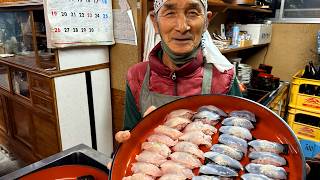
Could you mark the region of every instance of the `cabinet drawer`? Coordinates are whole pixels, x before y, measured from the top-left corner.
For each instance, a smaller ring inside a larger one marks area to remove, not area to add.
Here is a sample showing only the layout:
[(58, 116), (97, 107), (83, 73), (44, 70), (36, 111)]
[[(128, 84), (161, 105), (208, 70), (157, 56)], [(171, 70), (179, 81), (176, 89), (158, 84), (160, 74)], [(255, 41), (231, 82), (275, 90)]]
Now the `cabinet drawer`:
[(43, 97), (40, 95), (39, 95), (33, 91), (32, 92), (32, 101), (34, 105), (34, 106), (51, 114), (53, 114), (54, 110), (54, 101), (50, 99)]
[(36, 91), (40, 92), (51, 97), (52, 97), (52, 88), (51, 79), (43, 77), (37, 75), (31, 74), (30, 78), (31, 80), (31, 88)]

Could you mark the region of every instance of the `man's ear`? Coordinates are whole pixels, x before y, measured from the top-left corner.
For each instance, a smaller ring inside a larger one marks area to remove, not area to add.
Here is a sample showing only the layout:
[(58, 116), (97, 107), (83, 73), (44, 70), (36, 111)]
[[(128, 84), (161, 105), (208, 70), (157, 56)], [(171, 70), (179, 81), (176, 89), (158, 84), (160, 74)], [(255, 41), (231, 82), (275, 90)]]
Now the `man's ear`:
[(150, 17), (153, 24), (153, 26), (155, 30), (155, 31), (158, 35), (159, 31), (156, 16), (154, 13), (154, 11), (151, 11), (150, 13)]
[(207, 18), (206, 27), (208, 28), (209, 25), (214, 16), (213, 12), (211, 11), (207, 11)]

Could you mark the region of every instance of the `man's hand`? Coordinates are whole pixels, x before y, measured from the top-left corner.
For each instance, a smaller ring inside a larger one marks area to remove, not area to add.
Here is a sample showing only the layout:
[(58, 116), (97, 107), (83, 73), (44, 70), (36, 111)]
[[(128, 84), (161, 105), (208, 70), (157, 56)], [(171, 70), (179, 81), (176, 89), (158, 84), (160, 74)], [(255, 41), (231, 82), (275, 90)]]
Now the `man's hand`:
[[(307, 176), (309, 174), (311, 170), (310, 166), (306, 163), (306, 168)], [(319, 153), (313, 158), (320, 160), (320, 153)]]
[(118, 143), (121, 143), (129, 139), (131, 135), (129, 131), (127, 130), (125, 131), (120, 131), (115, 134), (115, 138)]
[[(130, 139), (131, 133), (130, 135), (130, 131), (126, 130), (127, 131), (120, 131), (115, 134), (115, 140), (119, 143), (121, 143), (129, 139)], [(156, 107), (154, 106), (150, 106), (146, 111), (143, 116), (144, 117), (156, 109)], [(112, 161), (111, 161), (107, 164), (107, 168), (110, 169), (111, 169), (112, 163)]]

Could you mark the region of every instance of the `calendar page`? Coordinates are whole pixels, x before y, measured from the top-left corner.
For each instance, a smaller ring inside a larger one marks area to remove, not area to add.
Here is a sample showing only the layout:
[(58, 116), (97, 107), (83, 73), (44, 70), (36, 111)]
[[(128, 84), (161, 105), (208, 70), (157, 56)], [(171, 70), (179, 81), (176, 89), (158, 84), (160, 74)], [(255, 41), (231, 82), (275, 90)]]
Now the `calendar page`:
[(44, 0), (45, 17), (46, 21), (47, 44), (49, 48), (61, 48), (75, 46), (106, 45), (114, 44), (112, 9), (112, 0)]

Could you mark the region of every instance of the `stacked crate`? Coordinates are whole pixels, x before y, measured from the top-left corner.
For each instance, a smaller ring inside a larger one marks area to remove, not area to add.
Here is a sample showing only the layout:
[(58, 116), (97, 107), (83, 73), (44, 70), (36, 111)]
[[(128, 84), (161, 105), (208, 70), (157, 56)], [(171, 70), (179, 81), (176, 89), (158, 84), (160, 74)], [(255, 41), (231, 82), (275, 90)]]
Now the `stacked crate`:
[(320, 80), (301, 78), (303, 71), (301, 71), (296, 74), (293, 77), (290, 93), (289, 111), (288, 122), (289, 125), (300, 139), (304, 139), (313, 141), (320, 142), (320, 96), (304, 94), (298, 91), (301, 89), (301, 86), (309, 85), (320, 88)]

